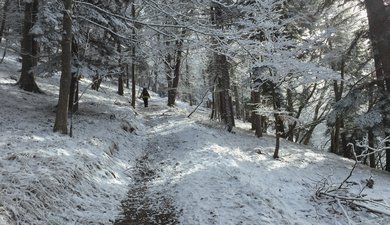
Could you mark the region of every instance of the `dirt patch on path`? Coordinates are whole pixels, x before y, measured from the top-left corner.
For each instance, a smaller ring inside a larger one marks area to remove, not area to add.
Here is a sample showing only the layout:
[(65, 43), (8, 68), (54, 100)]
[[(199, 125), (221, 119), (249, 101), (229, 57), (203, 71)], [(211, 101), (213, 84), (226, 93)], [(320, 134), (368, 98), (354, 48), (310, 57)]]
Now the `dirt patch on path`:
[(136, 183), (130, 187), (128, 194), (128, 199), (122, 202), (122, 207), (124, 211), (124, 218), (121, 219), (115, 222), (114, 225), (173, 225), (178, 224), (175, 210), (172, 204), (172, 200), (170, 199), (162, 193), (156, 193), (150, 192), (149, 187), (152, 180), (158, 176), (155, 170), (149, 167), (150, 161), (150, 157), (147, 155), (143, 155), (137, 162), (135, 177)]
[[(117, 220), (113, 225), (173, 225), (178, 224), (177, 213), (170, 196), (166, 196), (166, 193), (163, 193), (153, 190), (154, 180), (157, 179), (162, 172), (158, 165), (162, 162), (159, 162), (160, 158), (155, 156), (162, 150), (158, 146), (158, 142), (159, 136), (151, 134), (152, 135), (148, 135), (151, 140), (145, 147), (145, 154), (137, 160), (136, 166), (133, 171), (132, 177), (135, 181), (133, 185), (130, 186), (127, 199), (122, 202), (123, 214), (123, 218)], [(152, 127), (156, 121), (156, 116), (150, 116), (149, 114), (147, 125)]]

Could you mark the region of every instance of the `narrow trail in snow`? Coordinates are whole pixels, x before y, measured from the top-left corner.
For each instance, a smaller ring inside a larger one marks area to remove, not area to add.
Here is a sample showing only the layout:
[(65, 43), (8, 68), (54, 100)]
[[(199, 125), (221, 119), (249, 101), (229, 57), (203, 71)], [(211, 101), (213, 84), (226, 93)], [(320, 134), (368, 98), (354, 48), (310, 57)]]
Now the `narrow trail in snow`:
[(162, 135), (156, 127), (165, 127), (169, 121), (169, 115), (165, 114), (167, 112), (156, 106), (142, 109), (142, 113), (145, 117), (148, 128), (145, 134), (145, 138), (148, 140), (146, 145), (144, 148), (144, 153), (136, 162), (136, 166), (133, 171), (133, 175), (134, 182), (129, 188), (127, 200), (123, 201), (122, 205), (124, 217), (113, 224), (118, 225), (173, 225), (178, 224), (177, 219), (177, 213), (174, 207), (170, 196), (165, 196), (165, 193), (153, 191), (153, 181), (160, 176), (158, 174), (162, 172), (159, 166), (163, 164), (165, 159), (160, 154), (164, 155), (165, 149), (160, 148), (159, 142), (170, 143), (176, 141), (171, 137)]

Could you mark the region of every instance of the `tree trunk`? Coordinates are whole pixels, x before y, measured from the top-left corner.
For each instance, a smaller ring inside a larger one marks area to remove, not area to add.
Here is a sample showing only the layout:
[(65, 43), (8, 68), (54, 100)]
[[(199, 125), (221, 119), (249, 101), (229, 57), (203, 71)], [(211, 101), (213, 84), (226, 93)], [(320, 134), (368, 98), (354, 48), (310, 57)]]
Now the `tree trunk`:
[[(292, 91), (289, 89), (287, 89), (287, 111), (289, 112), (289, 116), (293, 117), (294, 116), (293, 111), (294, 113), (294, 109)], [(297, 124), (296, 122), (292, 123), (289, 123), (288, 126), (288, 132), (286, 133), (286, 137), (288, 140), (293, 142), (294, 140), (294, 134), (295, 128)], [(298, 117), (297, 118), (298, 120)]]
[(240, 99), (238, 84), (237, 84), (233, 86), (235, 99), (235, 114), (237, 119), (240, 119), (241, 118), (241, 114)]
[[(70, 112), (74, 113), (78, 111), (79, 91), (79, 81), (80, 77), (78, 73), (79, 72), (71, 72), (71, 80), (69, 96), (69, 103), (68, 107)], [(72, 45), (71, 50), (72, 54), (72, 58), (77, 59), (78, 59), (78, 45), (75, 39), (73, 37), (72, 39)], [(78, 68), (78, 64), (77, 62), (77, 66)]]
[(228, 67), (229, 67), (226, 56), (221, 54), (217, 54), (215, 55), (216, 61), (215, 59), (216, 67), (216, 71), (218, 79), (217, 78), (217, 83), (219, 87), (220, 93), (219, 92), (220, 100), (220, 106), (221, 118), (224, 122), (227, 127), (227, 131), (231, 132), (234, 126), (234, 115), (232, 101), (229, 90), (230, 90), (230, 82), (229, 71)]
[(125, 95), (124, 94), (124, 82), (122, 73), (121, 73), (118, 78), (118, 94), (121, 96)]
[(72, 11), (72, 0), (64, 0), (65, 10), (63, 16), (63, 26), (62, 49), (62, 67), (61, 72), (60, 87), (58, 105), (55, 123), (53, 128), (54, 132), (60, 132), (63, 134), (67, 134), (68, 132), (67, 124), (69, 95), (71, 79), (71, 71), (72, 49), (72, 17), (71, 19)]
[[(319, 101), (316, 106), (315, 109), (313, 119), (309, 129), (303, 136), (299, 143), (303, 143), (304, 145), (308, 145), (316, 127), (322, 120), (322, 116), (323, 117), (325, 113), (325, 109), (321, 114), (319, 112), (322, 106), (322, 101)], [(324, 91), (321, 95), (322, 98), (324, 93), (325, 93)], [(298, 137), (295, 139), (298, 140)]]
[(0, 44), (4, 35), (4, 33), (7, 17), (8, 12), (9, 0), (6, 0), (3, 7), (3, 12), (1, 24), (0, 29)]
[[(254, 115), (254, 119), (253, 117), (254, 123), (255, 133), (256, 137), (261, 137), (263, 136), (262, 129), (263, 131), (262, 124), (262, 116), (255, 112)], [(260, 102), (260, 92), (258, 91), (254, 91), (254, 104), (259, 104)]]
[[(373, 150), (369, 149), (369, 153), (370, 153), (369, 157), (370, 167), (372, 168), (376, 168), (376, 165), (375, 154), (373, 154)], [(370, 148), (374, 148), (374, 135), (371, 129), (369, 129), (368, 134), (368, 145)]]
[(387, 15), (386, 10), (387, 7), (384, 4), (383, 0), (365, 0), (365, 4), (367, 12), (369, 24), (370, 38), (373, 46), (374, 54), (378, 54), (382, 65), (383, 75), (384, 76), (382, 81), (385, 85), (388, 92), (390, 89), (390, 44), (388, 40), (390, 36), (390, 22)]
[(25, 8), (23, 26), (23, 35), (21, 45), (22, 53), (22, 66), (21, 75), (19, 81), (17, 82), (20, 88), (26, 91), (32, 92), (36, 92), (40, 93), (41, 92), (38, 87), (35, 81), (34, 70), (35, 65), (36, 67), (36, 61), (35, 57), (37, 57), (36, 42), (32, 39), (34, 38), (30, 31), (34, 24), (35, 23), (34, 18), (37, 18), (34, 14), (34, 10), (37, 6), (39, 0), (35, 0), (30, 3), (25, 2)]
[(275, 124), (275, 132), (276, 140), (274, 153), (273, 158), (279, 158), (280, 138), (284, 132), (283, 120), (282, 119), (279, 113), (281, 108), (281, 101), (280, 97), (276, 92), (276, 85), (272, 83), (272, 93), (273, 105)]
[[(230, 87), (229, 64), (227, 61), (227, 57), (223, 53), (217, 52), (214, 55), (214, 59), (215, 65), (213, 66), (215, 74), (216, 74), (218, 90), (219, 91), (220, 107), (221, 118), (224, 122), (226, 126), (228, 131), (231, 132), (234, 126), (234, 115), (233, 108), (232, 99), (230, 95)], [(224, 20), (223, 11), (222, 7), (224, 7), (223, 4), (216, 2), (211, 2), (210, 14), (212, 23), (218, 27), (223, 29), (225, 21)], [(213, 42), (217, 44), (217, 40), (214, 39)], [(224, 39), (224, 37), (217, 38), (220, 40)]]
[[(338, 115), (336, 115), (336, 118), (331, 137), (331, 152), (339, 155), (343, 155), (344, 153), (343, 147), (342, 149), (340, 145), (342, 142), (342, 140), (340, 140), (341, 136), (341, 131), (343, 127), (343, 122), (342, 118)], [(340, 86), (335, 80), (334, 83), (335, 102), (337, 102), (341, 100), (344, 87), (344, 82), (342, 81), (340, 82)], [(342, 71), (341, 74), (341, 79), (344, 79), (344, 75)]]
[(175, 105), (175, 101), (176, 97), (180, 74), (180, 69), (182, 57), (182, 49), (183, 41), (181, 40), (177, 40), (176, 43), (176, 49), (175, 64), (173, 78), (170, 79), (170, 81), (172, 81), (167, 83), (172, 85), (168, 86), (168, 107), (169, 105), (171, 107)]
[[(390, 172), (390, 149), (387, 149), (386, 152), (386, 166), (385, 170), (389, 172)], [(386, 147), (390, 148), (390, 143), (388, 143), (387, 142)]]
[[(390, 45), (389, 41), (390, 35), (390, 21), (388, 15), (386, 11), (387, 6), (385, 5), (383, 0), (364, 0), (365, 4), (368, 18), (370, 35), (371, 42), (374, 55), (376, 70), (377, 79), (377, 83), (379, 88), (380, 100), (384, 105), (388, 105), (387, 101), (390, 95)], [(383, 125), (385, 132), (385, 136), (389, 136), (390, 134), (385, 131), (389, 129), (390, 120), (389, 119), (390, 116), (384, 106), (382, 110), (383, 116)], [(390, 150), (386, 150), (386, 166), (385, 170), (390, 172)]]
[[(131, 105), (135, 110), (136, 97), (137, 99), (136, 92), (136, 85), (135, 66), (135, 60), (136, 52), (135, 43), (133, 43), (133, 45), (131, 49), (131, 54), (132, 58), (131, 65), (132, 86), (132, 92)], [(135, 9), (135, 4), (133, 0), (131, 12), (132, 16), (132, 17), (135, 21), (136, 14)], [(134, 26), (133, 28), (132, 31), (132, 36), (134, 41), (135, 39), (136, 31)], [(128, 65), (127, 68), (128, 70)], [(128, 87), (128, 84), (127, 85)]]
[(214, 84), (212, 95), (212, 103), (211, 105), (212, 109), (211, 116), (210, 118), (215, 120), (219, 120), (221, 119), (220, 104), (219, 91), (216, 84), (215, 86)]
[(278, 114), (274, 114), (275, 120), (276, 137), (275, 140), (275, 148), (273, 156), (274, 160), (275, 159), (279, 158), (280, 140), (280, 132), (278, 131), (279, 127), (279, 122), (280, 118)]
[(78, 104), (79, 96), (78, 98), (79, 90), (79, 78), (77, 74), (76, 73), (72, 73), (71, 76), (71, 80), (69, 96), (69, 103), (68, 108), (69, 106), (69, 112), (70, 112), (74, 113), (78, 111)]
[(256, 106), (257, 102), (255, 100), (255, 96), (256, 94), (254, 90), (251, 91), (251, 95), (250, 97), (251, 101), (250, 110), (251, 108), (250, 114), (251, 130), (256, 130), (256, 114), (255, 109), (256, 111)]
[[(39, 59), (39, 54), (40, 50), (38, 41), (36, 41), (32, 36), (32, 49), (33, 61), (33, 65), (34, 67), (38, 65)], [(35, 24), (38, 19), (39, 4), (39, 0), (35, 0), (33, 1), (32, 12), (32, 17), (33, 25)]]

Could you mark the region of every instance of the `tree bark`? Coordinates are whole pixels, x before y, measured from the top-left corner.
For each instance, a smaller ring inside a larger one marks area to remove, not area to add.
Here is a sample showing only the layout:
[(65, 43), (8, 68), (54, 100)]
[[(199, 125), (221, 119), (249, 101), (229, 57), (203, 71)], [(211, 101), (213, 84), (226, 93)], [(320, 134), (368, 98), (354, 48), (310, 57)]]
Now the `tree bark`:
[(227, 131), (231, 132), (234, 126), (234, 115), (232, 101), (230, 94), (230, 82), (229, 71), (228, 67), (229, 67), (226, 56), (221, 54), (217, 54), (215, 55), (216, 61), (215, 59), (216, 67), (216, 71), (218, 79), (217, 78), (217, 83), (219, 87), (220, 105), (221, 118), (224, 122), (227, 127)]
[(33, 2), (29, 3), (25, 3), (25, 8), (23, 26), (23, 30), (22, 28), (23, 35), (21, 43), (22, 59), (22, 67), (20, 79), (17, 83), (21, 89), (31, 92), (36, 92), (40, 93), (41, 92), (37, 85), (35, 81), (34, 68), (37, 62), (35, 58), (37, 57), (37, 44), (34, 40), (33, 36), (30, 32), (35, 22), (36, 16), (34, 13), (36, 6), (37, 8), (38, 0), (34, 0)]
[(235, 114), (237, 119), (240, 119), (241, 118), (241, 114), (240, 99), (238, 84), (235, 84), (233, 87), (234, 91), (235, 101)]
[[(287, 89), (287, 111), (289, 112), (289, 116), (293, 117), (294, 115), (294, 109), (293, 98), (291, 89)], [(288, 126), (288, 132), (286, 133), (286, 137), (288, 140), (293, 142), (294, 140), (294, 131), (297, 124), (296, 122), (292, 123), (289, 123)], [(296, 118), (298, 119), (299, 117), (297, 116)]]
[[(79, 81), (80, 77), (78, 73), (79, 72), (71, 72), (71, 80), (69, 96), (69, 103), (68, 107), (70, 112), (74, 113), (78, 111), (78, 107), (79, 103), (78, 104), (79, 98)], [(72, 58), (77, 59), (78, 59), (78, 45), (75, 39), (73, 37), (72, 39), (72, 45), (71, 50), (72, 54)], [(78, 68), (78, 64), (77, 62), (77, 66)]]
[[(390, 149), (387, 149), (386, 152), (386, 166), (385, 170), (389, 172), (390, 172)], [(387, 147), (389, 148), (390, 147), (390, 143), (387, 143), (386, 146)]]
[(68, 113), (68, 107), (69, 95), (71, 79), (71, 71), (72, 49), (72, 17), (71, 19), (72, 11), (72, 0), (64, 0), (65, 9), (63, 15), (63, 22), (62, 57), (62, 67), (61, 72), (60, 87), (58, 105), (55, 123), (53, 128), (54, 132), (61, 132), (63, 135), (68, 133), (67, 123)]
[(4, 35), (4, 33), (7, 17), (8, 12), (9, 0), (6, 0), (4, 3), (3, 9), (3, 13), (2, 18), (0, 29), (0, 44)]
[(118, 78), (118, 95), (123, 96), (124, 94), (124, 82), (122, 73), (121, 73)]
[(173, 78), (169, 79), (170, 82), (167, 83), (171, 85), (168, 86), (168, 106), (172, 107), (173, 106), (175, 105), (176, 95), (177, 95), (177, 91), (180, 75), (180, 69), (182, 57), (182, 49), (183, 41), (181, 40), (177, 40), (176, 43), (176, 47), (175, 62)]
[(78, 111), (78, 100), (79, 88), (78, 81), (79, 83), (79, 78), (76, 73), (71, 73), (71, 80), (69, 96), (69, 103), (68, 108), (69, 106), (69, 112), (70, 112), (74, 113)]
[[(220, 52), (214, 52), (214, 61), (215, 65), (213, 65), (214, 71), (212, 71), (216, 74), (218, 91), (219, 91), (220, 107), (221, 118), (224, 122), (226, 126), (228, 131), (231, 132), (234, 126), (234, 115), (233, 108), (232, 99), (230, 95), (230, 87), (229, 64), (226, 55)], [(211, 5), (210, 12), (211, 20), (215, 25), (221, 29), (223, 29), (225, 21), (224, 14), (222, 7), (224, 7), (223, 4), (214, 1)], [(213, 40), (214, 43), (217, 43), (217, 40)], [(219, 37), (219, 39), (224, 39), (224, 37)]]
[[(254, 123), (255, 133), (256, 137), (261, 137), (263, 136), (262, 129), (263, 131), (262, 124), (262, 116), (255, 112), (254, 113), (254, 119), (253, 117)], [(260, 91), (254, 91), (254, 104), (259, 104), (260, 102)]]
[[(379, 88), (380, 100), (382, 104), (387, 105), (390, 97), (390, 45), (389, 41), (390, 35), (390, 19), (386, 10), (387, 6), (385, 5), (383, 0), (364, 0), (365, 4), (368, 18), (370, 35), (371, 42), (375, 61), (377, 79), (377, 83)], [(385, 131), (389, 129), (390, 120), (390, 116), (387, 111), (385, 106), (382, 107), (383, 119), (383, 125), (385, 132), (385, 136), (389, 136), (390, 133)], [(386, 166), (385, 170), (390, 172), (390, 150), (386, 150)]]
[[(390, 29), (390, 23), (383, 0), (365, 0), (365, 4), (367, 12), (369, 24), (370, 38), (373, 46), (374, 54), (379, 56), (381, 62), (381, 66), (383, 71), (383, 81), (388, 92), (390, 89), (390, 44), (388, 41)], [(381, 82), (381, 80), (378, 81)]]
[(256, 106), (257, 102), (255, 100), (255, 96), (256, 94), (254, 90), (252, 90), (251, 92), (250, 101), (251, 99), (250, 111), (251, 109), (250, 114), (251, 130), (256, 130), (256, 114), (255, 109), (256, 111)]
[[(133, 45), (131, 49), (131, 54), (132, 58), (131, 65), (132, 86), (132, 94), (131, 101), (131, 105), (135, 110), (136, 97), (137, 99), (136, 92), (136, 85), (135, 66), (135, 60), (136, 52), (135, 43), (133, 43)], [(133, 0), (131, 12), (132, 16), (132, 18), (135, 20), (136, 15), (135, 4)], [(134, 41), (135, 40), (136, 32), (135, 27), (133, 27), (132, 31), (132, 35)], [(127, 69), (128, 71), (128, 67), (127, 65)], [(127, 85), (128, 87), (128, 84)]]
[(276, 140), (274, 153), (273, 158), (279, 158), (280, 140), (281, 134), (285, 133), (284, 132), (283, 121), (278, 111), (280, 111), (281, 107), (281, 100), (277, 93), (275, 89), (277, 88), (275, 84), (271, 84), (272, 86), (272, 91), (273, 105), (275, 124), (275, 134)]

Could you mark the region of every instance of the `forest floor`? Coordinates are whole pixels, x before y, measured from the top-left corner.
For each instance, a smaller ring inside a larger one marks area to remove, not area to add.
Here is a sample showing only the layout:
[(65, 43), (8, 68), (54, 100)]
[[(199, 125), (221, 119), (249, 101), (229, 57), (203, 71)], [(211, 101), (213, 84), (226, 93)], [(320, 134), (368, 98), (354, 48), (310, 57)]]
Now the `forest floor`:
[[(328, 197), (320, 197), (315, 194), (322, 189), (337, 187), (348, 175), (353, 165), (352, 161), (340, 159), (334, 155), (322, 152), (317, 152), (302, 146), (286, 141), (282, 142), (281, 160), (272, 159), (274, 139), (271, 135), (259, 139), (254, 137), (247, 124), (237, 121), (238, 125), (234, 133), (227, 133), (222, 126), (207, 119), (208, 111), (202, 108), (194, 114), (196, 118), (188, 118), (189, 111), (178, 108), (168, 108), (160, 98), (154, 98), (148, 108), (139, 108), (138, 112), (143, 118), (146, 127), (142, 135), (148, 141), (144, 149), (144, 155), (138, 159), (132, 177), (137, 177), (130, 189), (128, 199), (122, 203), (125, 217), (117, 221), (118, 225), (143, 224), (147, 225), (180, 224), (320, 224), (364, 224), (369, 223), (386, 224), (390, 218), (363, 208), (351, 207), (351, 202), (344, 202)], [(389, 193), (383, 185), (389, 184), (390, 177), (379, 171), (374, 171), (364, 166), (358, 166), (353, 176), (340, 192), (349, 197), (356, 196), (361, 191), (373, 198), (385, 198), (388, 202)], [(380, 186), (366, 190), (366, 180), (372, 176), (380, 182)]]
[[(208, 120), (209, 110), (201, 107), (188, 119), (187, 115), (196, 107), (178, 101), (176, 107), (166, 107), (166, 99), (152, 93), (150, 107), (143, 109), (141, 100), (137, 100), (136, 110), (131, 109), (129, 102), (130, 91), (126, 88), (124, 97), (117, 95), (115, 80), (105, 79), (99, 92), (90, 89), (90, 81), (87, 77), (80, 81), (80, 89), (83, 93), (78, 112), (73, 117), (73, 137), (52, 132), (55, 116), (55, 106), (57, 102), (59, 78), (58, 74), (46, 78), (37, 77), (38, 85), (46, 94), (27, 93), (14, 85), (19, 74), (20, 65), (15, 57), (6, 57), (0, 69), (0, 225), (32, 224), (53, 225), (105, 225), (109, 224), (128, 225), (180, 224), (185, 225), (253, 225), (272, 224), (295, 225), (367, 225), (388, 225), (390, 220), (389, 214), (390, 194), (390, 175), (385, 172), (371, 169), (359, 164), (352, 175), (341, 189), (337, 189), (353, 168), (354, 162), (329, 153), (286, 141), (281, 141), (280, 160), (272, 158), (275, 140), (271, 134), (256, 139), (248, 123), (237, 120), (234, 132), (229, 133), (218, 122)], [(367, 185), (369, 178), (376, 182), (371, 189)]]
[[(140, 113), (144, 114), (145, 120), (146, 130), (143, 135), (147, 139), (147, 143), (144, 147), (144, 152), (142, 156), (138, 158), (132, 175), (134, 182), (130, 187), (127, 199), (122, 202), (122, 205), (125, 217), (115, 222), (115, 225), (159, 225), (178, 224), (177, 212), (173, 202), (174, 197), (165, 195), (166, 191), (161, 188), (154, 188), (156, 179), (159, 179), (160, 174), (164, 173), (162, 166), (166, 163), (169, 156), (169, 152), (173, 152), (173, 148), (179, 147), (176, 144), (178, 139), (173, 133), (168, 136), (156, 127), (166, 127), (168, 121), (163, 117), (170, 117), (169, 110), (156, 106), (151, 106), (147, 108), (141, 108)], [(182, 114), (179, 120), (186, 120)], [(167, 144), (163, 150), (161, 144)], [(174, 130), (180, 130), (178, 126)]]

